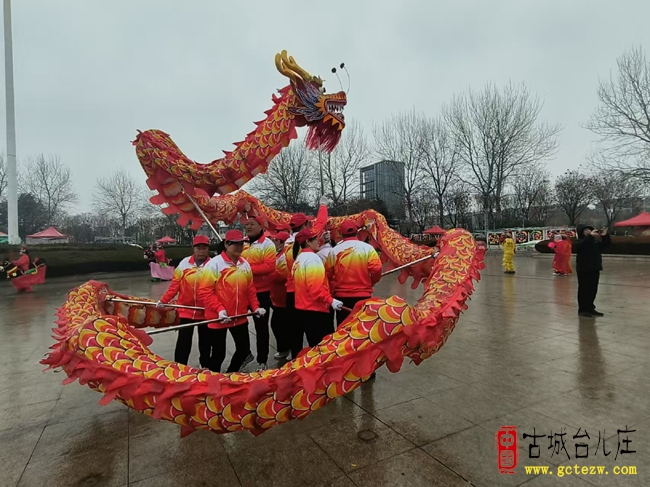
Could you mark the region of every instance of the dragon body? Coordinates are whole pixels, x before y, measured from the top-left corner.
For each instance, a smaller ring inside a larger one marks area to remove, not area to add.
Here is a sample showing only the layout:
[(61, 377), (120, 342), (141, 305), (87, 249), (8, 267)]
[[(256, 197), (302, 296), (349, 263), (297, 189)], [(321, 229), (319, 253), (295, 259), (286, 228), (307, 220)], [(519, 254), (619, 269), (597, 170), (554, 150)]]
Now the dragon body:
[[(391, 372), (397, 372), (406, 357), (418, 364), (441, 348), (454, 328), (484, 264), (484, 251), (467, 231), (454, 228), (439, 239), (439, 256), (402, 270), (400, 282), (412, 275), (414, 288), (424, 281), (423, 295), (411, 306), (400, 297), (374, 298), (358, 303), (346, 321), (317, 346), (304, 349), (298, 357), (280, 368), (261, 372), (222, 374), (187, 366), (159, 357), (148, 348), (152, 339), (141, 329), (145, 327), (166, 327), (179, 323), (175, 310), (106, 300), (113, 293), (105, 284), (91, 281), (71, 291), (57, 315), (56, 341), (42, 364), (63, 369), (68, 376), (64, 384), (77, 379), (104, 395), (99, 404), (117, 400), (140, 412), (181, 425), (182, 436), (201, 428), (218, 433), (246, 430), (256, 434), (293, 419), (301, 419), (336, 398), (355, 389), (378, 368), (386, 365)], [(164, 206), (165, 214), (179, 214), (179, 224), (200, 227), (204, 213), (209, 221), (232, 223), (248, 215), (262, 216), (267, 230), (288, 224), (292, 215), (268, 207), (244, 191), (235, 191), (257, 174), (264, 173), (274, 156), (296, 136), (296, 127), (308, 126), (307, 147), (333, 150), (345, 125), (341, 110), (346, 103), (345, 92), (325, 95), (321, 79), (310, 75), (283, 52), (275, 57), (277, 69), (291, 81), (276, 97), (266, 119), (225, 157), (209, 164), (198, 164), (186, 158), (165, 132), (153, 130), (140, 133), (134, 143), (138, 157), (146, 173), (149, 187), (158, 192), (151, 201)], [(372, 244), (381, 249), (381, 256), (388, 269), (431, 255), (433, 250), (412, 243), (390, 228), (382, 215), (371, 210), (350, 217), (328, 219), (328, 229), (336, 236), (342, 220), (352, 218), (369, 232)]]

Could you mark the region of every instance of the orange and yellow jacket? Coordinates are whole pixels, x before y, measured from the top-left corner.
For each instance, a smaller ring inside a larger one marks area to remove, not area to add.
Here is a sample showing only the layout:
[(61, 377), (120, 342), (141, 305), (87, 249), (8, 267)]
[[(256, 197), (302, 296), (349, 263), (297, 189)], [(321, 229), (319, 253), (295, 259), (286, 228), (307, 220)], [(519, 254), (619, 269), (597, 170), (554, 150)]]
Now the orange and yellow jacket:
[[(210, 261), (210, 257), (199, 267), (195, 262), (194, 256), (183, 259), (175, 270), (172, 281), (168, 289), (160, 300), (163, 303), (168, 304), (178, 294), (177, 304), (188, 306), (192, 306), (203, 307), (203, 302), (199, 297), (200, 277), (204, 270), (206, 265)], [(192, 310), (179, 308), (178, 315), (182, 318), (196, 320), (204, 320), (205, 316), (204, 312), (200, 310)]]
[(287, 294), (286, 283), (288, 275), (288, 270), (286, 260), (286, 256), (283, 252), (277, 255), (275, 271), (272, 275), (272, 279), (270, 291), (271, 302), (274, 307), (278, 308), (282, 308), (286, 307), (286, 296)]
[(381, 279), (382, 265), (380, 258), (372, 246), (364, 242), (359, 241), (356, 236), (347, 238), (333, 248), (333, 252), (335, 260), (332, 294), (337, 297), (367, 297), (372, 295), (374, 285)]
[(328, 313), (333, 299), (330, 293), (329, 285), (324, 265), (320, 257), (310, 249), (303, 249), (296, 259), (293, 266), (292, 271), (295, 288), (295, 308), (299, 310), (314, 311)]
[(332, 282), (334, 277), (335, 259), (335, 255), (333, 251), (333, 247), (329, 243), (325, 243), (317, 253), (323, 262), (328, 280), (330, 284), (330, 288), (332, 288)]
[(263, 234), (260, 238), (251, 244), (246, 244), (242, 253), (241, 257), (248, 261), (253, 273), (254, 282), (256, 290), (259, 293), (270, 291), (272, 276), (275, 270), (276, 264), (276, 248), (272, 241)]
[[(288, 271), (288, 275), (286, 287), (288, 292), (295, 292), (292, 272), (292, 268), (294, 263), (293, 252), (293, 246), (295, 239), (295, 233), (292, 233), (285, 243), (285, 253)], [(321, 205), (318, 212), (312, 227), (317, 234), (322, 234), (324, 231), (327, 223), (328, 215), (327, 206)]]
[[(218, 256), (212, 259), (205, 268), (201, 275), (198, 295), (205, 308), (205, 318), (209, 320), (218, 318), (219, 312), (225, 310), (229, 316), (244, 314), (259, 308), (259, 303), (257, 299), (257, 293), (253, 281), (253, 274), (250, 266), (246, 260), (240, 257), (237, 263), (232, 262), (224, 251)], [(217, 322), (208, 324), (208, 328), (227, 328), (247, 322), (247, 318), (243, 317), (226, 323)]]

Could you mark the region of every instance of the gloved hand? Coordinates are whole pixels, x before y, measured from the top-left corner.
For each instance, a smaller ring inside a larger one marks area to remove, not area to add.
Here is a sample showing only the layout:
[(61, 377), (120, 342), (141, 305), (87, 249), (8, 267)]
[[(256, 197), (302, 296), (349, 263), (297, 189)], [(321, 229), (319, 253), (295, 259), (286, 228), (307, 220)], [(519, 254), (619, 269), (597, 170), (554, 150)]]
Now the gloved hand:
[(254, 314), (258, 316), (258, 317), (262, 317), (266, 314), (266, 310), (263, 308), (259, 308), (254, 311)]
[(225, 310), (221, 310), (223, 311), (220, 311), (218, 317), (220, 322), (221, 321), (223, 323), (227, 323), (231, 321), (226, 311)]
[(166, 305), (159, 300), (156, 304), (157, 309), (158, 308), (161, 308), (165, 306)]
[(332, 204), (332, 200), (327, 197), (328, 196), (323, 195), (322, 197), (321, 195), (320, 202), (319, 200), (320, 205), (329, 206)]
[(333, 299), (331, 306), (333, 309), (337, 311), (342, 309), (344, 303), (336, 299)]

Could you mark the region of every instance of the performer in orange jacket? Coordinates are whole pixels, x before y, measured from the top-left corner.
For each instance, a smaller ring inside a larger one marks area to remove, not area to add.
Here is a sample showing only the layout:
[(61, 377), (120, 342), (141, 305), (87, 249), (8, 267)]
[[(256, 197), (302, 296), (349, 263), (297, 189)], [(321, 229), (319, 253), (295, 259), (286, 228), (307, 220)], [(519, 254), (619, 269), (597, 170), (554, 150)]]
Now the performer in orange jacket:
[(293, 255), (295, 259), (291, 272), (293, 277), (295, 289), (295, 322), (291, 334), (291, 349), (294, 360), (302, 348), (304, 333), (310, 346), (315, 346), (327, 335), (333, 333), (334, 329), (329, 311), (330, 307), (336, 310), (340, 309), (343, 303), (331, 296), (328, 281), (323, 262), (317, 254), (319, 247), (318, 235), (313, 229), (303, 229), (296, 235), (294, 244)]
[[(348, 308), (354, 308), (357, 302), (366, 300), (371, 297), (374, 285), (381, 279), (382, 263), (374, 248), (370, 245), (359, 240), (357, 235), (359, 230), (357, 225), (352, 220), (345, 220), (339, 228), (343, 239), (333, 250), (335, 262), (333, 276), (332, 294)], [(337, 323), (340, 327), (351, 312), (341, 309), (336, 312)]]
[(271, 278), (270, 298), (273, 311), (271, 318), (271, 328), (274, 334), (276, 340), (277, 352), (273, 357), (277, 359), (286, 359), (290, 352), (290, 347), (287, 327), (288, 329), (286, 302), (287, 291), (286, 284), (288, 272), (284, 250), (285, 241), (289, 238), (289, 232), (281, 231), (275, 234), (272, 234), (269, 238), (274, 242), (277, 254), (275, 270)]
[(563, 238), (560, 234), (555, 234), (553, 242), (549, 243), (549, 248), (553, 249), (555, 253), (553, 264), (554, 274), (564, 276), (572, 274), (571, 260), (572, 250), (572, 245), (570, 240)]
[(272, 277), (276, 267), (276, 246), (269, 238), (265, 236), (261, 218), (248, 218), (245, 226), (248, 239), (241, 256), (248, 261), (253, 273), (253, 280), (257, 293), (257, 297), (260, 307), (266, 310), (265, 314), (254, 318), (256, 333), (257, 361), (257, 371), (266, 370), (269, 351), (269, 313), (271, 306), (270, 292)]
[[(286, 285), (287, 291), (286, 307), (287, 311), (287, 320), (290, 328), (298, 330), (301, 325), (297, 324), (294, 316), (295, 304), (294, 284), (293, 280), (292, 269), (295, 258), (293, 253), (295, 237), (299, 231), (309, 227), (309, 221), (306, 215), (299, 213), (293, 215), (290, 222), (291, 234), (285, 243), (285, 254), (288, 272)], [(327, 205), (328, 199), (322, 196), (320, 203), (320, 207), (316, 218), (311, 227), (318, 236), (323, 233), (325, 229), (328, 217)], [(298, 248), (298, 253), (300, 252), (300, 248)]]
[[(186, 306), (203, 307), (203, 303), (198, 296), (200, 278), (206, 264), (210, 261), (209, 252), (209, 241), (207, 236), (196, 236), (193, 241), (193, 255), (182, 260), (174, 272), (174, 276), (168, 289), (157, 304), (159, 308), (171, 302), (174, 297), (178, 294), (177, 304)], [(207, 325), (183, 328), (178, 331), (174, 358), (176, 362), (187, 365), (189, 360), (193, 340), (194, 328), (198, 328), (199, 352), (199, 362), (202, 368), (209, 368), (210, 346), (210, 340)], [(206, 320), (203, 310), (196, 310), (179, 308), (180, 323), (183, 324)]]
[(214, 372), (220, 372), (226, 353), (226, 331), (229, 329), (235, 343), (236, 349), (226, 372), (230, 373), (239, 371), (253, 360), (250, 348), (250, 342), (248, 330), (248, 319), (244, 317), (230, 319), (230, 316), (245, 314), (250, 310), (259, 315), (265, 314), (265, 310), (259, 306), (251, 268), (247, 261), (241, 257), (245, 240), (244, 234), (237, 230), (229, 230), (224, 237), (225, 251), (209, 261), (200, 278), (199, 298), (204, 302), (206, 319), (219, 320), (208, 324), (211, 346), (209, 369)]

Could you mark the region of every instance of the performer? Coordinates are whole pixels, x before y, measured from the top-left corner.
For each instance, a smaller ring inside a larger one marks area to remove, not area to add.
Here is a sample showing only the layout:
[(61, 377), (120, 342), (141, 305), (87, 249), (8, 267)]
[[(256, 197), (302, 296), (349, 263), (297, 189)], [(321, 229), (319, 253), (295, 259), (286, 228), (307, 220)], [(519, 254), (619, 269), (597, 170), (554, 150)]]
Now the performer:
[(229, 316), (245, 314), (252, 310), (258, 315), (265, 315), (265, 310), (259, 306), (251, 268), (247, 261), (241, 257), (244, 245), (245, 237), (240, 230), (231, 230), (226, 233), (224, 240), (225, 249), (221, 254), (210, 260), (200, 277), (199, 299), (204, 302), (206, 319), (218, 319), (218, 321), (208, 324), (211, 349), (209, 363), (209, 370), (219, 373), (226, 354), (226, 333), (229, 329), (235, 343), (236, 349), (227, 370), (228, 373), (239, 371), (254, 359), (251, 353), (247, 317), (242, 317), (231, 320)]
[(168, 261), (166, 257), (164, 249), (163, 250), (162, 245), (158, 244), (156, 247), (156, 251), (154, 252), (154, 256), (156, 260), (156, 262), (160, 265), (167, 265)]
[[(286, 285), (287, 291), (286, 303), (287, 315), (287, 319), (290, 329), (295, 328), (295, 334), (301, 333), (301, 325), (297, 323), (294, 316), (295, 304), (295, 292), (293, 280), (292, 269), (295, 258), (293, 253), (294, 249), (294, 243), (297, 233), (308, 226), (308, 217), (302, 213), (293, 214), (290, 222), (291, 234), (285, 243), (285, 255), (288, 272)], [(322, 234), (327, 223), (328, 214), (327, 209), (327, 204), (329, 200), (323, 196), (320, 201), (320, 207), (315, 221), (312, 228), (316, 234)], [(298, 253), (300, 252), (300, 248), (298, 248)]]
[(327, 335), (333, 333), (334, 329), (329, 311), (330, 307), (338, 311), (344, 303), (331, 296), (324, 265), (317, 253), (319, 249), (318, 233), (311, 229), (303, 229), (296, 236), (292, 252), (295, 260), (291, 271), (293, 277), (295, 289), (295, 323), (291, 333), (291, 351), (294, 359), (298, 356), (303, 344), (303, 333), (307, 336), (308, 346), (315, 346)]
[(549, 248), (553, 249), (555, 254), (553, 264), (554, 274), (558, 276), (565, 276), (572, 273), (571, 263), (572, 245), (568, 239), (564, 239), (562, 235), (556, 234), (553, 242), (549, 243)]
[(516, 253), (516, 245), (513, 239), (512, 233), (508, 231), (505, 235), (503, 243), (503, 258), (502, 262), (505, 274), (515, 274), (514, 257)]
[[(176, 269), (171, 283), (167, 291), (157, 303), (158, 308), (167, 304), (178, 294), (177, 304), (188, 306), (203, 307), (203, 302), (198, 298), (199, 281), (206, 264), (210, 261), (209, 252), (209, 241), (207, 236), (196, 236), (193, 241), (193, 255), (182, 260)], [(199, 352), (199, 362), (202, 368), (209, 368), (210, 350), (210, 340), (208, 328), (206, 324), (179, 329), (175, 350), (175, 361), (187, 365), (189, 360), (193, 338), (194, 328), (198, 328)], [(179, 308), (180, 323), (183, 324), (206, 320), (204, 311)]]
[(31, 258), (29, 254), (27, 247), (21, 245), (20, 252), (20, 256), (18, 260), (11, 262), (16, 266), (24, 273), (32, 267)]
[(260, 306), (266, 313), (254, 318), (256, 333), (257, 361), (257, 371), (266, 370), (269, 351), (269, 313), (271, 306), (270, 292), (272, 276), (276, 267), (276, 248), (274, 243), (264, 235), (263, 220), (259, 217), (248, 219), (245, 224), (248, 240), (241, 255), (249, 264), (253, 273), (253, 281), (257, 294), (257, 298)]
[(578, 280), (578, 315), (585, 317), (599, 317), (605, 315), (596, 310), (594, 303), (598, 289), (600, 271), (603, 269), (602, 264), (602, 249), (610, 245), (611, 239), (608, 233), (608, 229), (605, 226), (600, 232), (594, 229), (594, 227), (586, 225), (580, 225), (576, 228), (579, 240), (573, 244), (576, 255), (576, 268)]
[(275, 270), (271, 278), (270, 296), (273, 312), (271, 318), (271, 328), (274, 334), (276, 340), (277, 352), (273, 357), (277, 359), (286, 359), (290, 353), (290, 348), (288, 332), (286, 301), (287, 292), (286, 287), (286, 283), (288, 272), (284, 250), (284, 245), (289, 236), (288, 232), (282, 231), (270, 236), (271, 240), (274, 242), (277, 254)]
[[(345, 220), (339, 228), (344, 240), (333, 249), (335, 260), (333, 286), (333, 295), (342, 302), (344, 307), (353, 308), (357, 302), (366, 300), (371, 297), (374, 285), (381, 279), (382, 265), (380, 258), (372, 246), (358, 239), (358, 226), (351, 220)], [(339, 308), (336, 313), (336, 319), (339, 327), (348, 316), (350, 312)]]

